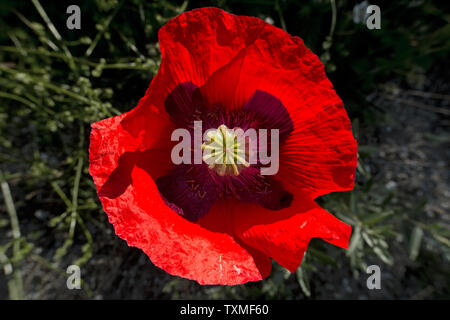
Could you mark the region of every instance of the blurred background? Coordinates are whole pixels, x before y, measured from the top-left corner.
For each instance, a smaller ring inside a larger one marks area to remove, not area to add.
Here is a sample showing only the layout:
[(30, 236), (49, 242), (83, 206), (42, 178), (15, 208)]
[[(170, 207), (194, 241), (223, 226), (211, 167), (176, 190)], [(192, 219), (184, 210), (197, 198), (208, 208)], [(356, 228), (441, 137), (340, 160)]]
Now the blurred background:
[[(448, 1), (399, 0), (371, 2), (381, 8), (381, 29), (368, 29), (363, 18), (368, 1), (292, 0), (141, 1), (137, 0), (54, 1), (35, 0), (24, 1), (0, 1), (0, 299), (122, 299), (424, 299), (450, 299), (449, 163), (450, 67), (450, 13)], [(159, 67), (161, 57), (157, 41), (157, 30), (171, 18), (187, 10), (206, 6), (216, 6), (235, 14), (256, 16), (304, 39), (306, 44), (325, 63), (327, 74), (345, 104), (358, 142), (358, 161), (356, 185), (353, 191), (331, 194), (316, 200), (325, 208), (353, 227), (349, 250), (344, 250), (313, 238), (301, 267), (292, 275), (274, 261), (272, 274), (264, 281), (231, 287), (201, 286), (195, 282), (171, 276), (153, 265), (144, 253), (117, 237), (101, 206), (88, 170), (88, 154), (90, 123), (131, 110), (143, 95)], [(82, 290), (68, 290), (66, 268), (73, 263), (81, 266)], [(81, 9), (81, 30), (70, 30), (66, 27), (67, 7), (76, 3)], [(366, 285), (368, 265), (379, 265), (381, 269), (381, 290), (369, 290)]]

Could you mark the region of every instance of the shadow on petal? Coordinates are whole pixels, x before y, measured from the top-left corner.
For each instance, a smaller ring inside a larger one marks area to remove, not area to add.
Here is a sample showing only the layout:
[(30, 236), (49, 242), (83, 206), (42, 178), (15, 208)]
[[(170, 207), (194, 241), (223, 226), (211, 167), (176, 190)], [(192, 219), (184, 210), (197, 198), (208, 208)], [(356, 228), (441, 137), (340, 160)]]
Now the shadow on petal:
[(147, 151), (125, 152), (118, 160), (118, 164), (98, 192), (98, 196), (114, 199), (122, 195), (131, 183), (131, 173), (134, 167), (136, 166), (144, 170), (155, 180), (159, 177), (167, 173), (173, 166), (172, 162), (170, 159), (170, 150), (145, 150)]

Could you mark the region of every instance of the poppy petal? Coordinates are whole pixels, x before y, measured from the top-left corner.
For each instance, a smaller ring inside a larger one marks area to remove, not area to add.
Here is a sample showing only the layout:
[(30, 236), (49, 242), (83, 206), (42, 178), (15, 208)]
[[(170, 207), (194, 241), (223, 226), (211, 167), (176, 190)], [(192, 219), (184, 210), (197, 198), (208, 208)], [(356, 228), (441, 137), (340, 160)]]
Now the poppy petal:
[(184, 82), (186, 83), (181, 83), (176, 87), (172, 91), (168, 96), (165, 102), (165, 108), (167, 112), (170, 116), (172, 120), (177, 126), (182, 127), (187, 127), (192, 126), (194, 120), (193, 117), (195, 113), (198, 106), (194, 103), (195, 101), (194, 94), (198, 87), (191, 82)]
[[(118, 236), (127, 241), (129, 245), (142, 249), (150, 258), (154, 264), (172, 274), (195, 280), (202, 284), (225, 284), (230, 285), (261, 280), (269, 274), (271, 266), (270, 259), (262, 253), (243, 244), (238, 244), (229, 234), (210, 231), (181, 217), (164, 202), (154, 182), (160, 176), (170, 171), (170, 161), (160, 161), (163, 153), (170, 155), (170, 151), (160, 152), (157, 139), (153, 140), (155, 150), (136, 151), (142, 146), (141, 134), (136, 139), (121, 125), (127, 114), (103, 120), (92, 125), (90, 151), (90, 172), (97, 187), (98, 194), (106, 213)], [(158, 118), (156, 111), (153, 117), (146, 118), (148, 127), (160, 128)], [(216, 208), (211, 211), (213, 220), (219, 210)]]
[[(335, 191), (352, 190), (354, 183), (354, 176), (356, 165), (356, 142), (353, 136), (349, 119), (342, 102), (326, 77), (323, 66), (317, 56), (307, 49), (300, 39), (281, 34), (281, 30), (271, 30), (280, 37), (267, 35), (265, 41), (258, 39), (247, 48), (245, 61), (238, 57), (222, 69), (231, 69), (240, 68), (238, 89), (234, 96), (234, 105), (244, 104), (244, 108), (253, 103), (257, 92), (261, 92), (280, 101), (282, 106), (286, 109), (293, 124), (293, 130), (289, 130), (289, 138), (280, 146), (280, 170), (277, 176), (293, 189), (298, 189), (312, 198)], [(226, 81), (233, 81), (218, 72), (213, 75), (222, 79), (209, 80), (225, 86)], [(217, 90), (221, 85), (215, 85)], [(265, 31), (272, 29), (268, 26)], [(275, 52), (272, 48), (279, 48)], [(289, 125), (288, 121), (282, 123)]]
[(264, 253), (292, 272), (294, 272), (299, 266), (309, 242), (314, 237), (319, 237), (328, 242), (343, 248), (347, 248), (351, 231), (351, 227), (336, 218), (319, 206), (313, 201), (306, 198), (302, 198), (296, 195), (291, 206), (289, 208), (274, 212), (249, 203), (242, 203), (236, 204), (236, 208), (241, 214), (234, 221), (234, 230), (236, 237), (243, 241), (248, 245)]
[[(211, 103), (234, 109), (249, 102), (255, 91), (260, 90), (280, 100), (288, 112), (293, 122), (294, 130), (280, 151), (280, 167), (279, 178), (289, 184), (292, 189), (298, 189), (312, 198), (335, 191), (349, 190), (353, 188), (356, 163), (356, 142), (352, 135), (350, 122), (342, 103), (325, 74), (323, 65), (317, 56), (308, 49), (300, 38), (291, 36), (282, 30), (261, 21), (255, 22), (253, 18), (230, 15), (219, 9), (209, 8), (190, 12), (175, 19), (168, 29), (160, 33), (161, 42), (171, 48), (166, 52), (171, 61), (176, 53), (177, 66), (188, 65), (186, 79), (199, 79), (197, 85), (201, 86), (202, 95)], [(208, 47), (201, 54), (198, 49), (192, 48), (194, 36)], [(249, 30), (242, 33), (238, 32), (243, 24), (249, 24)], [(175, 48), (190, 52), (180, 56)], [(193, 53), (198, 54), (201, 58), (193, 62)], [(217, 62), (211, 62), (212, 52), (217, 58)], [(228, 41), (214, 41), (220, 37)], [(205, 66), (199, 66), (198, 62), (205, 62)]]
[(353, 189), (355, 177), (355, 172), (357, 157), (356, 141), (353, 137), (350, 122), (343, 107), (341, 103), (325, 107), (312, 118), (303, 120), (297, 119), (295, 128), (280, 150), (280, 169), (277, 176), (293, 189), (299, 189), (313, 198), (335, 191), (344, 191)]
[(161, 28), (158, 34), (159, 42), (163, 59), (161, 65), (165, 65), (165, 72), (172, 74), (177, 83), (181, 83), (190, 81), (199, 86), (203, 85), (212, 74), (221, 67), (225, 65), (241, 50), (247, 47), (257, 38), (260, 31), (265, 23), (257, 18), (231, 15), (220, 9), (210, 7), (208, 8), (196, 9), (182, 14), (169, 21), (166, 25)]
[(261, 90), (256, 90), (247, 103), (243, 107), (243, 111), (256, 114), (259, 120), (258, 126), (262, 129), (270, 129), (274, 128), (279, 130), (279, 138), (280, 142), (284, 141), (293, 129), (293, 124), (288, 112), (279, 99)]
[(180, 216), (168, 207), (161, 198), (154, 182), (148, 173), (139, 167), (135, 167), (131, 173), (132, 185), (120, 198), (119, 202), (112, 202), (107, 198), (102, 198), (105, 209), (110, 212), (110, 220), (114, 225), (117, 234), (127, 241), (129, 245), (141, 248), (150, 258), (154, 264), (172, 274), (194, 280), (202, 284), (225, 284), (230, 285), (261, 280), (269, 274), (271, 264), (268, 258), (256, 249), (251, 249), (244, 245), (238, 244), (231, 235), (219, 229), (217, 221), (221, 221), (222, 229), (228, 212), (222, 206), (214, 206), (209, 215), (201, 219), (204, 225), (193, 223)]
[(156, 184), (160, 192), (168, 202), (176, 206), (179, 214), (191, 221), (195, 221), (209, 212), (211, 208), (217, 199), (218, 193), (216, 186), (210, 174), (206, 165), (179, 165), (167, 175), (161, 177), (156, 180)]
[[(90, 136), (89, 159), (89, 171), (98, 189), (104, 185), (108, 179), (121, 179), (127, 175), (121, 174), (121, 170), (130, 170), (130, 166), (140, 162), (141, 165), (150, 164), (154, 164), (151, 169), (151, 173), (156, 177), (165, 174), (173, 165), (169, 158), (171, 145), (166, 142), (170, 140), (170, 135), (172, 126), (165, 117), (161, 116), (160, 112), (153, 110), (146, 110), (146, 122), (142, 124), (139, 118), (130, 119), (132, 116), (132, 112), (125, 113), (121, 115), (103, 120), (92, 124), (92, 128)], [(143, 135), (137, 132), (150, 130), (153, 135), (147, 135), (148, 139), (142, 140)], [(134, 121), (133, 131), (128, 130), (124, 123), (127, 121)], [(109, 188), (114, 186), (110, 183)], [(138, 153), (133, 155), (134, 151)]]
[(293, 199), (293, 195), (289, 192), (285, 190), (280, 182), (276, 180), (271, 178), (267, 178), (267, 180), (270, 184), (269, 192), (262, 195), (257, 198), (258, 203), (264, 208), (272, 210), (280, 210), (289, 207), (291, 204)]

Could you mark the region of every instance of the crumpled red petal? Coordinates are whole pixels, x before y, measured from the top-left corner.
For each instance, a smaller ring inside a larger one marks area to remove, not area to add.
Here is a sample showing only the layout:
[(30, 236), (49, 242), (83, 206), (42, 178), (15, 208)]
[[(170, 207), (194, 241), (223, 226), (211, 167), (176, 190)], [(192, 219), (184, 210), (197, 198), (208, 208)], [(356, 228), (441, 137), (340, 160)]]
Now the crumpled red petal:
[(251, 203), (237, 203), (235, 207), (234, 232), (236, 237), (248, 245), (261, 251), (287, 269), (293, 273), (299, 267), (310, 240), (315, 237), (319, 237), (328, 242), (340, 247), (347, 248), (351, 233), (351, 227), (333, 216), (310, 199), (303, 197), (297, 193), (290, 207), (276, 212), (261, 207)]
[(229, 63), (239, 51), (247, 47), (257, 39), (261, 31), (267, 24), (260, 19), (254, 17), (236, 16), (219, 9), (210, 7), (190, 11), (180, 15), (168, 22), (165, 26), (161, 28), (158, 35), (161, 52), (163, 56), (164, 71), (170, 73), (177, 83), (192, 82), (198, 86), (204, 85), (211, 75), (220, 68)]
[(301, 190), (312, 198), (332, 192), (349, 190), (353, 189), (356, 164), (356, 142), (353, 136), (349, 119), (342, 102), (325, 74), (323, 65), (315, 54), (310, 51), (299, 38), (290, 36), (283, 31), (266, 23), (254, 41), (243, 49), (239, 50), (230, 62), (216, 71), (201, 88), (202, 95), (212, 104), (222, 101), (224, 108), (235, 109), (245, 104), (257, 89), (263, 91), (280, 100), (289, 113), (294, 125), (294, 129), (287, 141), (280, 148), (280, 167), (279, 178), (289, 184), (291, 188)]
[(241, 107), (247, 102), (256, 90), (262, 90), (279, 99), (287, 109), (294, 123), (294, 131), (280, 150), (280, 179), (290, 184), (292, 189), (300, 189), (312, 198), (332, 192), (351, 190), (354, 184), (354, 174), (356, 166), (356, 142), (352, 134), (350, 122), (342, 103), (325, 74), (323, 65), (317, 56), (308, 49), (300, 38), (291, 36), (282, 30), (255, 18), (231, 15), (217, 8), (204, 8), (186, 13), (170, 21), (159, 33), (162, 53), (165, 55), (167, 70), (178, 82), (191, 81), (201, 88), (202, 94), (211, 105), (219, 103), (225, 108), (234, 109)]
[[(172, 274), (195, 280), (201, 284), (226, 284), (231, 285), (260, 280), (269, 274), (271, 266), (270, 260), (258, 250), (249, 248), (244, 244), (238, 244), (230, 234), (210, 230), (188, 221), (167, 206), (161, 198), (154, 182), (155, 177), (161, 176), (170, 170), (170, 158), (162, 162), (160, 157), (170, 155), (170, 150), (158, 150), (159, 142), (155, 139), (154, 148), (146, 151), (138, 151), (143, 141), (140, 134), (135, 139), (122, 125), (122, 121), (130, 114), (125, 114), (92, 124), (90, 152), (90, 172), (94, 179), (100, 199), (111, 223), (113, 224), (116, 234), (130, 245), (142, 249), (150, 258), (154, 264)], [(162, 120), (156, 115), (146, 118), (146, 125), (151, 127), (155, 135), (159, 128), (160, 137), (165, 137), (166, 129), (157, 125)], [(214, 219), (221, 211), (220, 205), (213, 210), (218, 213), (209, 212), (210, 217)]]
[[(142, 249), (150, 258), (154, 264), (172, 274), (195, 280), (201, 284), (224, 284), (231, 285), (260, 280), (267, 276), (270, 271), (271, 264), (269, 259), (254, 249), (250, 251), (243, 245), (239, 245), (229, 233), (213, 231), (204, 226), (190, 222), (173, 211), (163, 202), (157, 191), (155, 184), (146, 171), (136, 167), (132, 173), (132, 188), (120, 197), (125, 205), (121, 208), (114, 207), (115, 211), (110, 211), (110, 219), (117, 219), (114, 224), (118, 235), (126, 239), (129, 245), (136, 246)], [(215, 212), (210, 212), (209, 216), (218, 218), (211, 221), (222, 220), (225, 213), (220, 207), (216, 207)], [(220, 219), (216, 215), (221, 215)]]

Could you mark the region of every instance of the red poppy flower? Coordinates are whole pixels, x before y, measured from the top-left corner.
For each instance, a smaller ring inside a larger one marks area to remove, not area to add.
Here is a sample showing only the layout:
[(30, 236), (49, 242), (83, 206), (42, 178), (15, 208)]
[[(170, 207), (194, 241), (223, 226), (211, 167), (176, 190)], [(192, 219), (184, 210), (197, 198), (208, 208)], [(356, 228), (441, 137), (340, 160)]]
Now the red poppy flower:
[[(161, 67), (144, 96), (135, 108), (124, 114), (92, 124), (90, 152), (90, 170), (103, 206), (118, 236), (127, 241), (128, 245), (140, 248), (149, 256), (153, 263), (171, 274), (195, 280), (201, 284), (237, 284), (264, 279), (270, 273), (272, 258), (292, 272), (298, 268), (310, 239), (314, 236), (346, 249), (352, 229), (317, 205), (313, 199), (326, 193), (353, 189), (356, 163), (356, 142), (352, 135), (350, 122), (342, 103), (325, 74), (323, 65), (301, 40), (257, 18), (231, 15), (217, 8), (203, 8), (184, 13), (168, 22), (158, 33), (162, 57)], [(192, 128), (193, 120), (202, 120), (203, 129), (225, 127), (279, 129), (279, 170), (275, 176), (259, 175), (259, 164), (236, 168), (233, 175), (225, 168), (211, 168), (204, 163), (175, 165), (170, 158), (174, 143), (170, 136), (176, 128)]]

